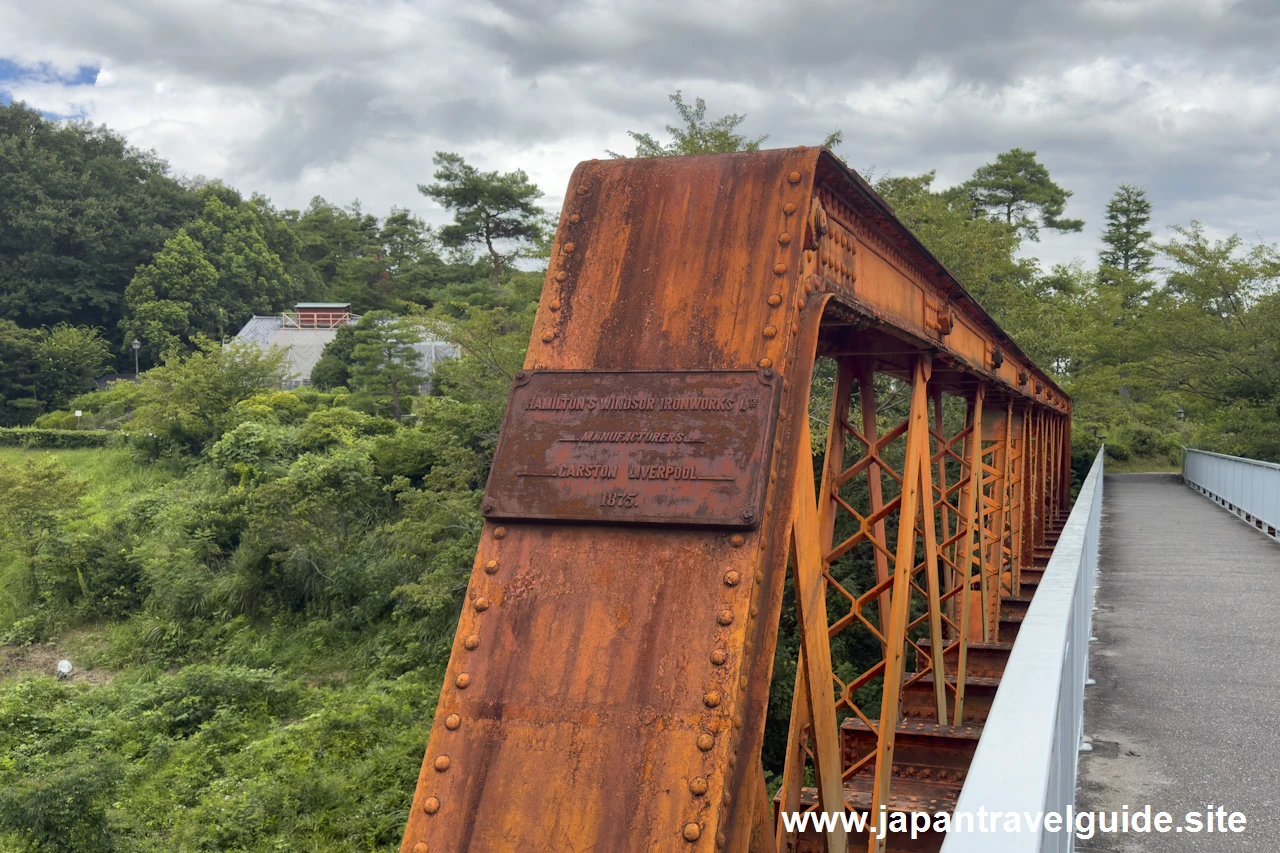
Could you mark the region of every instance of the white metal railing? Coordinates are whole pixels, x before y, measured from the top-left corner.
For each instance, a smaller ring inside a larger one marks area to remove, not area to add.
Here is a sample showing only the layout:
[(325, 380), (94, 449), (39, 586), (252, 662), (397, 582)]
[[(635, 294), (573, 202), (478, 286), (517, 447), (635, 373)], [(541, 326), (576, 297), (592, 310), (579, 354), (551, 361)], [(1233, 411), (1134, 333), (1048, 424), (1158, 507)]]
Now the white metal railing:
[(1213, 500), (1268, 535), (1280, 540), (1280, 465), (1261, 461), (1184, 448), (1183, 477), (1188, 486)]
[[(1032, 853), (1074, 850), (1074, 835), (1065, 824), (1067, 808), (1074, 805), (1078, 754), (1083, 745), (1083, 705), (1097, 571), (1104, 468), (1103, 451), (1099, 450), (1057, 543), (1019, 631), (954, 813), (959, 819), (945, 838), (942, 853)], [(979, 832), (979, 810), (1033, 815), (1055, 812), (1064, 816), (1061, 832), (1030, 831), (1024, 819), (1020, 832), (1006, 831), (1003, 816), (994, 832)], [(974, 831), (969, 833), (964, 814), (972, 814)]]

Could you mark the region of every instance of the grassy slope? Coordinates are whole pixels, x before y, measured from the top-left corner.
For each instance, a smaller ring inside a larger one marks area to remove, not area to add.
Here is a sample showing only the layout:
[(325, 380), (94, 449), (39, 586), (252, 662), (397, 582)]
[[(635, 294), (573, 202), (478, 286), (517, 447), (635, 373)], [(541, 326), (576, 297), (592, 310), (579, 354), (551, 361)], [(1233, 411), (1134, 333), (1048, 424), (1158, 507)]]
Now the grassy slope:
[[(125, 622), (81, 626), (62, 632), (57, 642), (22, 648), (0, 646), (0, 784), (34, 807), (50, 784), (65, 785), (69, 813), (58, 815), (59, 832), (105, 819), (112, 841), (92, 832), (84, 850), (154, 852), (216, 850), (266, 852), (290, 847), (320, 851), (397, 850), (438, 691), (440, 672), (408, 672), (398, 677), (375, 672), (394, 653), (372, 638), (352, 640), (325, 618), (254, 624), (242, 618), (224, 627), (208, 654), (167, 669), (151, 663), (110, 665), (121, 660), (108, 650), (123, 639), (136, 645), (140, 633), (153, 643), (146, 613)], [(16, 464), (48, 452), (89, 484), (90, 520), (102, 519), (131, 496), (173, 483), (175, 475), (158, 466), (137, 464), (126, 449), (31, 450), (0, 448), (0, 461)], [(6, 831), (0, 819), (0, 851), (40, 851), (58, 849)], [(66, 655), (78, 668), (69, 683), (50, 678), (53, 662)], [(110, 791), (93, 802), (76, 801), (76, 792), (98, 790)]]
[(21, 465), (26, 459), (51, 455), (91, 486), (87, 496), (94, 509), (93, 515), (100, 517), (106, 514), (111, 506), (131, 494), (157, 487), (171, 480), (171, 475), (158, 466), (145, 466), (136, 464), (126, 449), (81, 449), (29, 450), (14, 448), (0, 448), (0, 461)]

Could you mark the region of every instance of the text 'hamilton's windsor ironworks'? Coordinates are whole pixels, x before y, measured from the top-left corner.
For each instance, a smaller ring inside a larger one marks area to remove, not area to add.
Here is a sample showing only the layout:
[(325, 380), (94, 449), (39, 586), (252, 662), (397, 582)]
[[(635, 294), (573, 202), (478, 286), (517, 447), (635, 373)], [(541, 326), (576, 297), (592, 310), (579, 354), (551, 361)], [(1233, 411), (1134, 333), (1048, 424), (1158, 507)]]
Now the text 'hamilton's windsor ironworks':
[[(946, 810), (956, 801), (1017, 632), (1070, 501), (1070, 401), (918, 242), (865, 182), (824, 149), (803, 149), (582, 163), (570, 181), (524, 369), (515, 379), (482, 508), (486, 519), (404, 838), (403, 853), (894, 850), (893, 840), (785, 832), (777, 810)], [(792, 590), (800, 645), (785, 761), (772, 798), (760, 758), (783, 607)], [(927, 836), (910, 849), (936, 850), (942, 839)]]

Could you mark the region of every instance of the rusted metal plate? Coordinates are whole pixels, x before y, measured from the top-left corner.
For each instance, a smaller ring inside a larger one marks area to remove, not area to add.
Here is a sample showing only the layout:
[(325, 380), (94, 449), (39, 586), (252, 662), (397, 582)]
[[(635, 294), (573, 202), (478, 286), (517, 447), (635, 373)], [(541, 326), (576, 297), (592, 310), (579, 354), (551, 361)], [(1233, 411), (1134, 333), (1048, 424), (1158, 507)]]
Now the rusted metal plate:
[(482, 510), (488, 518), (680, 525), (755, 527), (761, 515), (766, 466), (775, 418), (777, 382), (772, 370), (715, 370), (707, 371), (522, 371), (513, 387)]

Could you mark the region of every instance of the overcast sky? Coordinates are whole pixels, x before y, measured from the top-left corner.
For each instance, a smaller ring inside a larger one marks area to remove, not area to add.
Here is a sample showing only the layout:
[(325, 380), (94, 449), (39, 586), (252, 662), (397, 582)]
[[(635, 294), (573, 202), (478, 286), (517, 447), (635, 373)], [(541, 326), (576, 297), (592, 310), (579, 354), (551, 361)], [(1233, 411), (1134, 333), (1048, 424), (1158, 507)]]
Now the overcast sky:
[(626, 130), (657, 132), (675, 117), (666, 95), (676, 89), (707, 99), (712, 114), (747, 113), (746, 132), (769, 135), (768, 146), (815, 144), (836, 127), (845, 133), (839, 153), (860, 172), (905, 174), (937, 169), (940, 186), (958, 183), (999, 152), (1017, 146), (1036, 150), (1057, 181), (1074, 193), (1065, 214), (1087, 221), (1083, 235), (1047, 235), (1029, 250), (1047, 263), (1095, 258), (1103, 206), (1119, 181), (1145, 185), (1155, 206), (1156, 229), (1198, 218), (1214, 233), (1280, 239), (1280, 49), (1280, 3), (1275, 0), (883, 0), (824, 3), (657, 0), (629, 4), (520, 0), (0, 0), (0, 99), (21, 99), (49, 114), (85, 117), (123, 132), (137, 146), (156, 149), (180, 173), (220, 178), (245, 191), (262, 191), (281, 207), (303, 207), (314, 194), (383, 214), (393, 205), (407, 207), (436, 223), (448, 218), (415, 190), (431, 177), (433, 151), (454, 150), (484, 169), (525, 169), (545, 191), (547, 207), (557, 209), (573, 164), (611, 150), (632, 151)]

